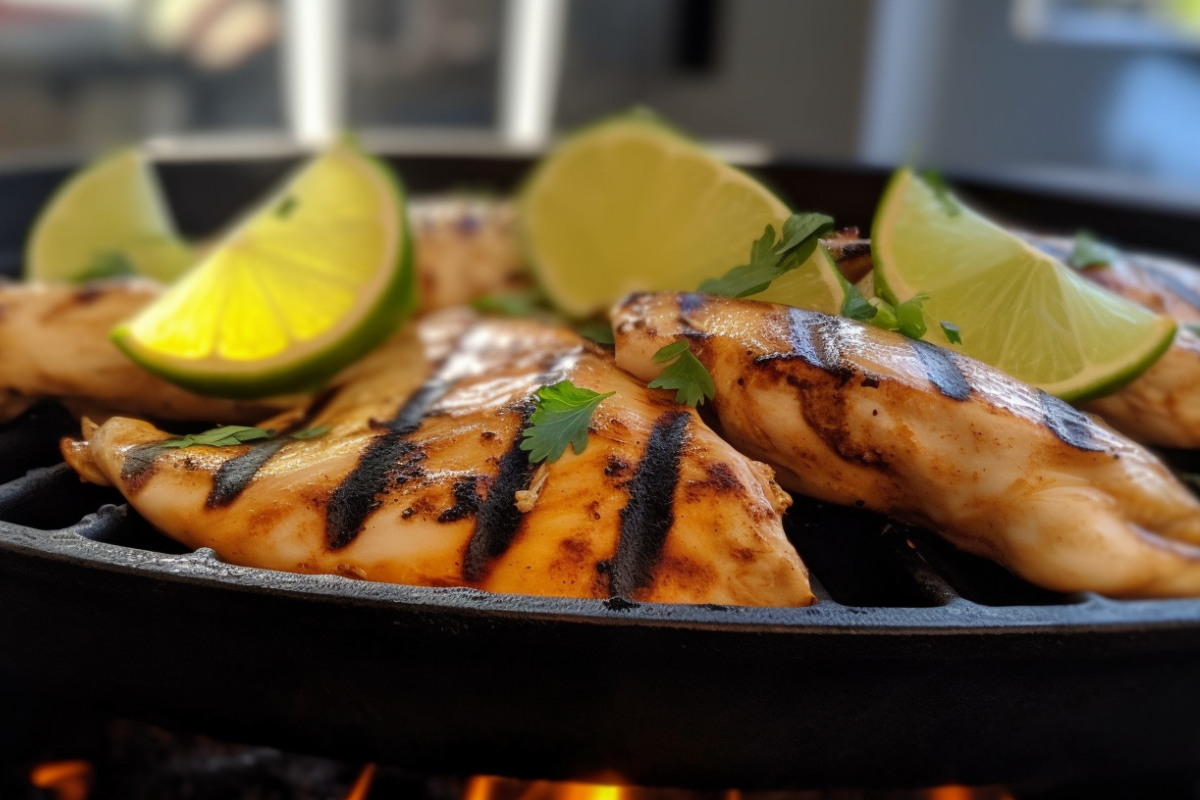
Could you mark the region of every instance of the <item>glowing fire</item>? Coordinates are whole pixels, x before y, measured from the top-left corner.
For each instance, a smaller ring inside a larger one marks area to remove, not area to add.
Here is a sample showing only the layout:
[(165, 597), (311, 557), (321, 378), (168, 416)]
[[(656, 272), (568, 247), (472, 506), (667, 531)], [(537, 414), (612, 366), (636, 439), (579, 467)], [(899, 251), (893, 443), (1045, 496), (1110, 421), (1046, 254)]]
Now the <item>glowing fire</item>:
[(345, 800), (366, 800), (373, 782), (376, 770), (376, 765), (372, 763), (365, 766), (346, 797)]
[(30, 783), (37, 788), (49, 790), (54, 793), (56, 800), (86, 800), (90, 792), (93, 776), (92, 766), (86, 761), (71, 760), (73, 761), (46, 762), (35, 766), (30, 772)]
[(622, 786), (540, 780), (524, 781), (486, 776), (477, 776), (470, 779), (464, 793), (463, 800), (552, 800), (621, 800), (624, 790)]

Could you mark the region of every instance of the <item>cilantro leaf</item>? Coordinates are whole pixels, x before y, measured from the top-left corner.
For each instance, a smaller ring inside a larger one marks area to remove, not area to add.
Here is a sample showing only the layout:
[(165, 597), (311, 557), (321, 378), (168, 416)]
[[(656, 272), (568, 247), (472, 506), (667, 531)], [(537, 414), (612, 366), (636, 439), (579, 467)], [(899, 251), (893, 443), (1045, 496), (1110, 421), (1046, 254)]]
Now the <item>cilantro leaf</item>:
[(473, 300), (470, 305), (476, 311), (508, 317), (531, 317), (546, 311), (548, 307), (546, 297), (540, 289), (535, 287), (521, 291), (490, 294), (479, 297)]
[(711, 376), (704, 366), (691, 351), (688, 341), (682, 339), (662, 348), (653, 355), (652, 360), (656, 363), (671, 362), (656, 379), (648, 384), (648, 388), (656, 388), (676, 390), (676, 402), (683, 403), (694, 407), (715, 396), (715, 386)]
[(877, 297), (873, 297), (868, 301), (876, 311), (876, 315), (869, 321), (871, 325), (885, 330), (896, 331), (899, 329), (899, 323), (895, 311), (895, 307), (881, 298)]
[(920, 175), (921, 179), (934, 191), (937, 200), (947, 215), (951, 217), (958, 216), (962, 210), (957, 200), (953, 195), (948, 185), (939, 173), (933, 170), (925, 170)]
[(568, 379), (558, 383), (540, 388), (535, 395), (537, 405), (524, 432), (520, 445), (521, 449), (530, 452), (530, 462), (546, 461), (552, 463), (560, 458), (569, 443), (576, 455), (583, 452), (587, 444), (590, 421), (598, 405), (606, 398), (612, 396), (615, 391), (602, 394), (573, 385)]
[(257, 440), (270, 438), (275, 434), (272, 430), (253, 427), (232, 425), (220, 427), (195, 434), (189, 434), (175, 439), (171, 439), (158, 443), (160, 447), (169, 448), (183, 448), (200, 445), (213, 446), (232, 446)]
[(898, 326), (897, 331), (913, 339), (921, 339), (927, 331), (927, 325), (922, 306), (924, 301), (930, 299), (927, 294), (918, 294), (895, 307), (895, 314)]
[(834, 221), (832, 217), (822, 214), (809, 212), (800, 214), (793, 214), (784, 222), (782, 239), (775, 252), (782, 255), (795, 250), (810, 240), (814, 240), (833, 226)]
[(1081, 230), (1076, 233), (1073, 248), (1068, 260), (1069, 265), (1076, 269), (1082, 269), (1090, 266), (1111, 264), (1120, 259), (1120, 252), (1115, 248), (1100, 241), (1090, 232)]
[(287, 219), (295, 210), (299, 203), (298, 199), (294, 196), (289, 194), (280, 201), (275, 210), (276, 216), (282, 219)]
[(962, 344), (961, 333), (961, 329), (956, 325), (950, 322), (942, 321), (940, 326), (948, 341), (953, 344)]
[(318, 438), (325, 435), (331, 430), (331, 426), (326, 424), (298, 431), (290, 434), (290, 438), (300, 440), (306, 440)]
[(607, 321), (600, 319), (583, 322), (576, 326), (576, 332), (580, 335), (598, 344), (607, 345), (611, 345), (615, 344), (615, 337), (614, 332), (610, 324)]
[(78, 282), (84, 282), (108, 278), (135, 275), (136, 270), (133, 264), (125, 254), (118, 251), (106, 251), (97, 253), (84, 271), (71, 280)]
[(854, 320), (867, 322), (875, 318), (879, 310), (868, 301), (854, 284), (845, 283), (846, 294), (840, 312), (841, 316)]
[(833, 227), (833, 218), (822, 214), (806, 213), (793, 215), (784, 222), (782, 239), (776, 247), (776, 233), (773, 226), (767, 224), (761, 237), (752, 243), (749, 263), (735, 267), (721, 277), (704, 281), (698, 289), (702, 292), (741, 298), (756, 294), (768, 288), (773, 281), (785, 273), (801, 265), (818, 245), (818, 237)]

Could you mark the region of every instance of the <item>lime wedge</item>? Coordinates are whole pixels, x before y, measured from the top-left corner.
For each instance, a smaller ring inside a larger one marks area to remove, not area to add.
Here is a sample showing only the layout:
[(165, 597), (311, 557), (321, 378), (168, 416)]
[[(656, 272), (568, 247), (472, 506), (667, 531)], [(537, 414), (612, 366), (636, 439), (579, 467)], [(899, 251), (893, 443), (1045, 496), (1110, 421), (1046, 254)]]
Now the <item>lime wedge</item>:
[(414, 273), (403, 192), (388, 169), (344, 140), (304, 165), (265, 204), (234, 228), (198, 265), (137, 316), (113, 330), (113, 341), (143, 368), (198, 393), (247, 398), (312, 388), (384, 339), (415, 307)]
[(168, 282), (182, 274), (193, 262), (193, 252), (178, 238), (152, 172), (139, 148), (132, 148), (120, 151), (83, 169), (60, 188), (36, 221), (26, 252), (25, 274), (27, 278), (49, 281), (75, 281), (135, 273)]
[[(694, 290), (706, 279), (718, 277), (746, 261), (752, 242), (761, 236), (766, 223), (779, 227), (790, 214), (788, 207), (768, 189), (645, 112), (631, 112), (598, 123), (563, 141), (542, 163), (527, 183), (519, 199), (521, 234), (537, 278), (553, 303), (571, 316), (585, 317), (603, 310), (632, 290)], [(792, 296), (816, 286), (817, 291), (829, 290), (826, 277), (816, 280), (809, 274), (820, 270), (824, 262), (816, 257), (811, 268), (795, 269), (792, 284), (778, 292)]]
[(955, 348), (1063, 399), (1079, 401), (1107, 394), (1139, 375), (1167, 349), (1175, 333), (1175, 322), (1107, 292), (970, 209), (952, 196), (927, 184), (910, 170), (902, 169), (893, 176), (873, 221), (872, 245), (877, 293), (894, 304), (923, 292), (930, 296), (924, 304), (929, 330), (925, 338), (947, 346), (938, 324), (944, 320), (960, 326), (962, 345)]

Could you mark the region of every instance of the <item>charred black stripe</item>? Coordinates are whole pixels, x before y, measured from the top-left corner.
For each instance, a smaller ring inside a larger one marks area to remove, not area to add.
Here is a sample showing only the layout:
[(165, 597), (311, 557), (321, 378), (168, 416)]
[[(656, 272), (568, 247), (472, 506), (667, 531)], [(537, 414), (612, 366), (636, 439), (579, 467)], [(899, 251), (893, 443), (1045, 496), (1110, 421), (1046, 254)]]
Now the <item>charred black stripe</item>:
[(137, 491), (151, 473), (157, 458), (169, 449), (162, 447), (160, 443), (156, 442), (134, 446), (126, 453), (122, 464), (121, 479), (131, 491)]
[(524, 516), (515, 504), (514, 493), (528, 488), (538, 465), (529, 461), (529, 452), (519, 447), (535, 407), (532, 403), (521, 403), (516, 407), (522, 418), (510, 447), (500, 461), (497, 475), (487, 490), (487, 499), (478, 507), (476, 529), (467, 546), (463, 567), (463, 574), (466, 580), (474, 582), (483, 578), (491, 561), (505, 552), (515, 539)]
[(264, 464), (277, 453), (291, 440), (284, 437), (254, 443), (246, 453), (228, 460), (221, 465), (213, 479), (213, 486), (206, 500), (206, 507), (213, 508), (227, 506), (235, 500), (247, 487)]
[(478, 483), (480, 476), (472, 475), (455, 481), (452, 490), (455, 501), (453, 506), (443, 511), (437, 518), (437, 522), (442, 523), (455, 522), (476, 513), (479, 507)]
[(362, 455), (357, 466), (331, 494), (326, 512), (326, 540), (328, 548), (335, 551), (350, 545), (357, 537), (366, 519), (381, 503), (377, 498), (391, 486), (399, 486), (423, 474), (418, 463), (424, 459), (424, 455), (415, 445), (404, 438), (406, 434), (396, 431), (388, 431), (371, 442)]
[(692, 314), (702, 309), (706, 304), (708, 300), (707, 296), (703, 294), (694, 292), (685, 292), (678, 295), (678, 303), (680, 310), (683, 314)]
[(913, 340), (912, 344), (918, 359), (929, 381), (944, 395), (958, 401), (965, 401), (970, 395), (971, 387), (956, 364), (952, 353), (944, 348), (919, 340)]
[(835, 327), (830, 326), (832, 319), (822, 315), (792, 307), (787, 310), (789, 352), (765, 354), (757, 358), (755, 362), (765, 362), (781, 360), (799, 359), (812, 366), (834, 374), (846, 373), (846, 366), (837, 347), (838, 332)]
[(1088, 416), (1061, 400), (1038, 389), (1038, 396), (1045, 424), (1061, 441), (1080, 450), (1091, 451), (1103, 451), (1107, 449), (1094, 439), (1094, 425)]
[(672, 411), (661, 416), (651, 431), (642, 459), (630, 483), (628, 504), (620, 511), (621, 525), (618, 546), (609, 570), (611, 597), (629, 597), (637, 590), (650, 584), (669, 532), (674, 522), (674, 497), (679, 478), (679, 468), (689, 417), (686, 412)]
[(389, 431), (405, 434), (415, 432), (420, 426), (433, 404), (447, 392), (453, 382), (443, 377), (433, 377), (414, 392), (385, 426)]

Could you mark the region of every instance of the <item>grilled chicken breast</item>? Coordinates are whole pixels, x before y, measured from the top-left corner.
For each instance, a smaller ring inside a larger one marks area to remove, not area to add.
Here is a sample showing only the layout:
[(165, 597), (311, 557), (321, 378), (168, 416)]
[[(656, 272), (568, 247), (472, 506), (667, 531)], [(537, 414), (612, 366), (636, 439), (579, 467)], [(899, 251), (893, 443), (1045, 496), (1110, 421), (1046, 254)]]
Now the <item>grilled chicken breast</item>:
[(713, 376), (717, 395), (709, 406), (723, 436), (746, 454), (774, 465), (784, 487), (827, 501), (857, 505), (931, 528), (964, 550), (991, 558), (1034, 583), (1060, 591), (1090, 590), (1116, 596), (1200, 596), (1200, 505), (1154, 456), (1066, 404), (977, 361), (942, 348), (848, 320), (782, 306), (694, 294), (633, 295), (613, 309), (618, 364), (648, 382), (663, 369), (651, 359), (656, 350), (683, 337)]
[(160, 293), (158, 285), (150, 281), (118, 280), (75, 286), (64, 284), (0, 284), (0, 422), (14, 417), (39, 398), (57, 397), (76, 413), (104, 417), (118, 412), (178, 420), (208, 420), (235, 423), (251, 423), (296, 403), (294, 398), (250, 402), (204, 397), (179, 388), (143, 371), (109, 342), (108, 333), (117, 322), (132, 315)]
[[(9, 420), (42, 397), (60, 398), (77, 415), (103, 419), (114, 414), (149, 416), (162, 420), (191, 420), (250, 424), (299, 402), (297, 396), (242, 402), (199, 396), (173, 386), (144, 372), (108, 341), (108, 332), (119, 322), (132, 316), (159, 294), (160, 287), (152, 281), (117, 279), (80, 286), (0, 283), (0, 422)], [(480, 199), (425, 200), (414, 202), (410, 208), (422, 312), (468, 302), (484, 294), (521, 289), (528, 284), (513, 229), (513, 210), (508, 204)]]
[[(571, 332), (530, 321), (482, 320), (456, 309), (430, 317), (357, 365), (351, 379), (306, 410), (263, 423), (287, 431), (327, 424), (331, 429), (321, 438), (298, 440), (284, 436), (240, 446), (169, 449), (157, 445), (169, 435), (145, 422), (120, 418), (85, 428), (86, 442), (64, 442), (64, 454), (86, 479), (114, 484), (152, 525), (190, 547), (212, 547), (225, 561), (280, 570), (337, 573), (366, 579), (432, 586), (471, 586), (499, 592), (670, 602), (800, 606), (813, 601), (805, 569), (782, 531), (781, 515), (791, 500), (774, 482), (769, 468), (743, 457), (713, 433), (690, 408), (665, 400), (617, 369), (610, 355)], [(519, 445), (535, 407), (531, 401), (539, 387), (566, 379), (597, 392), (617, 392), (598, 407), (584, 453), (567, 452), (552, 464), (534, 464)]]
[[(1110, 395), (1087, 403), (1084, 409), (1100, 416), (1121, 433), (1145, 444), (1176, 448), (1200, 448), (1200, 337), (1185, 328), (1180, 328), (1172, 345), (1162, 357), (1138, 378)], [(1166, 259), (1132, 255), (1113, 265), (1100, 265), (1080, 270), (1082, 275), (1127, 299), (1186, 324), (1200, 324), (1200, 270)], [(843, 237), (825, 242), (843, 274), (855, 284), (870, 273), (870, 240)], [(1073, 246), (1073, 239), (1030, 234), (1018, 231), (1019, 236), (1064, 262), (1068, 260)]]
[[(1176, 448), (1200, 448), (1200, 336), (1181, 326), (1172, 345), (1164, 355), (1143, 374), (1117, 392), (1089, 403), (1084, 408), (1101, 416), (1122, 432), (1144, 443)], [(1200, 269), (1168, 259), (1139, 255), (1124, 255), (1112, 264), (1096, 265), (1080, 270), (1082, 275), (1115, 293), (1158, 313), (1173, 317), (1182, 324), (1200, 325)], [(1059, 259), (1068, 260), (1074, 245), (1070, 238), (1023, 234), (1024, 238)]]

